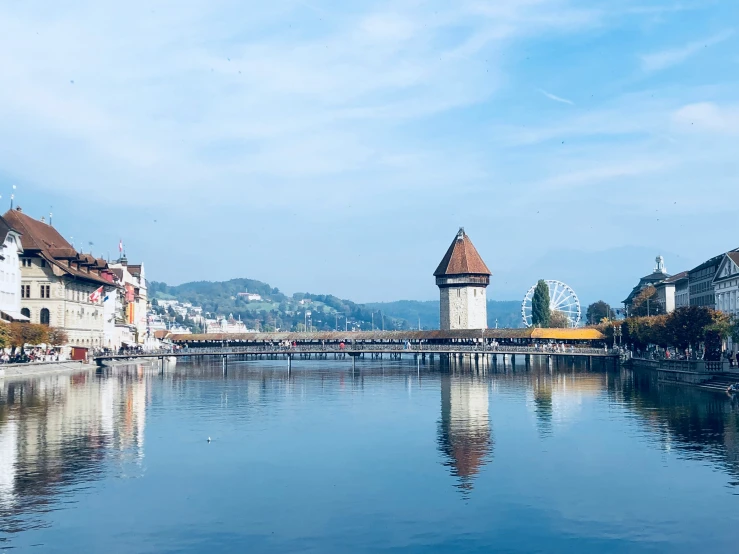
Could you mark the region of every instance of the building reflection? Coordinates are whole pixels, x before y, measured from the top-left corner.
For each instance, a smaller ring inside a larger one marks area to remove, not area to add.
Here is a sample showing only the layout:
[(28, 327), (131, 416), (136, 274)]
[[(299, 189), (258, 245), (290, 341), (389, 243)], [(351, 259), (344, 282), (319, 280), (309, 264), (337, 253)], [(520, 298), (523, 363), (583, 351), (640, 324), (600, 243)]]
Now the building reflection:
[(613, 398), (627, 406), (638, 416), (638, 420), (658, 439), (663, 450), (676, 453), (683, 458), (706, 461), (721, 466), (732, 476), (731, 486), (739, 486), (739, 398), (732, 398), (720, 391), (709, 391), (690, 386), (661, 383), (651, 374), (624, 371), (609, 382), (609, 393)]
[(133, 368), (126, 370), (119, 370), (113, 375), (103, 375), (92, 372), (69, 375), (56, 375), (21, 381), (0, 381), (0, 512), (3, 522), (3, 531), (10, 532), (33, 525), (23, 517), (44, 510), (63, 487), (98, 479), (104, 471), (103, 462), (114, 458), (124, 473), (142, 471), (148, 380), (142, 368)]
[(483, 466), (492, 459), (493, 441), (489, 415), (489, 393), (486, 379), (474, 373), (457, 374), (443, 373), (441, 377), (441, 418), (438, 425), (438, 447), (445, 457), (444, 465), (450, 468), (451, 474), (458, 479), (457, 487), (467, 494), (473, 489), (474, 480)]

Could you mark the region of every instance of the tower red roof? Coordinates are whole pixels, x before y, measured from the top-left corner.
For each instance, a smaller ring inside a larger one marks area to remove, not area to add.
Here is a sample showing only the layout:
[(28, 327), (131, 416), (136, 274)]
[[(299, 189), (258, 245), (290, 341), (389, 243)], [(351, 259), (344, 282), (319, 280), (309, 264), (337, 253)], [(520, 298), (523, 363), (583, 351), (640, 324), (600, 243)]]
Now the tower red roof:
[(462, 228), (460, 229), (441, 262), (434, 273), (434, 277), (440, 277), (452, 275), (461, 275), (468, 274), (485, 275), (490, 276), (491, 272), (483, 261), (473, 244)]

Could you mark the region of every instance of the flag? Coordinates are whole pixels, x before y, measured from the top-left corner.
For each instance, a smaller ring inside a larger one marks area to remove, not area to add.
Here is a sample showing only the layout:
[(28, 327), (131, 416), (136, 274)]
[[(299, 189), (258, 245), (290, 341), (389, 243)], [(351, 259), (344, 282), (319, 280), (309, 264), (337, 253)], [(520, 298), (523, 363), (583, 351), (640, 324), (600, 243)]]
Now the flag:
[(94, 303), (98, 302), (101, 298), (104, 288), (105, 287), (101, 286), (92, 293), (91, 293), (89, 297), (90, 301)]
[(119, 252), (122, 253), (123, 251), (123, 245), (122, 240), (119, 240)]

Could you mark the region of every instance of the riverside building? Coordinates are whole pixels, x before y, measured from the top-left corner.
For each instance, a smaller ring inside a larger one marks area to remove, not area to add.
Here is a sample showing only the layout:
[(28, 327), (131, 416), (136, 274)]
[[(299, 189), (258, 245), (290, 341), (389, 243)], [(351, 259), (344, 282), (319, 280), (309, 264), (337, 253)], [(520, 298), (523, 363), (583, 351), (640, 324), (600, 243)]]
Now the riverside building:
[(21, 267), (20, 257), (23, 253), (20, 235), (4, 218), (0, 217), (0, 318), (5, 321), (28, 321), (27, 317), (21, 314)]
[(102, 299), (106, 291), (115, 289), (112, 276), (105, 261), (76, 251), (70, 243), (49, 223), (42, 218), (37, 220), (27, 215), (19, 207), (6, 213), (4, 219), (21, 237), (22, 253), (20, 257), (20, 297), (21, 313), (33, 323), (51, 326), (66, 331), (70, 345), (92, 348), (102, 347), (104, 343), (104, 321)]

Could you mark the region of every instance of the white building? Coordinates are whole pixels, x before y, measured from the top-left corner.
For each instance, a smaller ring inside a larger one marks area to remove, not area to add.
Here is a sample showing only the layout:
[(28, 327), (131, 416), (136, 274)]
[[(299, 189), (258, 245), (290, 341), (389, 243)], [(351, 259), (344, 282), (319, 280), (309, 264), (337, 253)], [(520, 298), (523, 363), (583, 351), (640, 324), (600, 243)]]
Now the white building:
[(734, 315), (739, 315), (739, 252), (730, 252), (725, 255), (719, 265), (713, 280), (715, 299), (715, 309), (727, 313)]
[(684, 271), (658, 282), (654, 285), (657, 295), (657, 301), (660, 306), (664, 307), (664, 313), (672, 313), (677, 307), (689, 306), (689, 279), (688, 272)]
[(12, 321), (17, 320), (28, 321), (28, 317), (21, 315), (21, 266), (20, 257), (23, 253), (20, 234), (4, 219), (0, 216), (0, 318), (6, 321)]
[(209, 334), (219, 333), (220, 334), (239, 334), (252, 332), (256, 332), (252, 330), (249, 330), (241, 320), (235, 320), (231, 314), (228, 318), (224, 318), (212, 320), (206, 319), (205, 332)]
[(458, 233), (435, 272), (436, 283), (440, 290), (440, 326), (441, 330), (462, 329), (487, 329), (487, 313), (486, 288), (489, 284), (491, 274), (472, 243), (461, 227)]
[(236, 295), (240, 298), (245, 299), (248, 301), (255, 301), (257, 302), (262, 300), (262, 299), (261, 295), (254, 293), (245, 292), (241, 292)]

